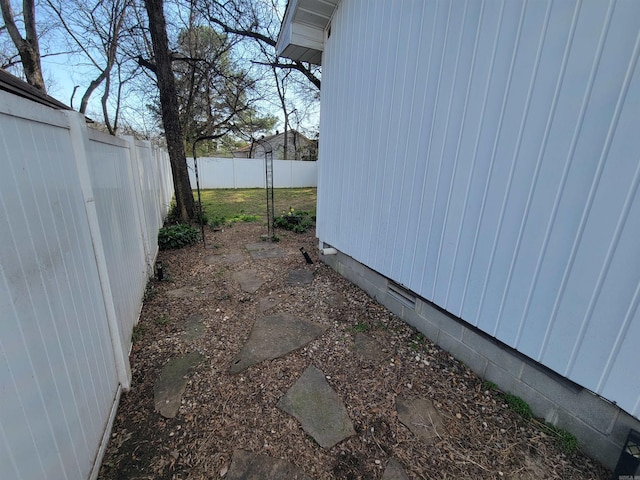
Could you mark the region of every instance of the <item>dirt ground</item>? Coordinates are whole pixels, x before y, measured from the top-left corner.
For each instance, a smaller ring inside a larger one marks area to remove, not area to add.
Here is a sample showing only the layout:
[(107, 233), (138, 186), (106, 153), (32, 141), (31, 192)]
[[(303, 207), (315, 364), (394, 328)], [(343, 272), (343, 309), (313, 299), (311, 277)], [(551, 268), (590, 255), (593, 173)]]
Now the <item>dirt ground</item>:
[[(207, 232), (207, 249), (200, 244), (186, 249), (160, 252), (159, 259), (165, 268), (165, 280), (150, 282), (131, 354), (132, 389), (123, 393), (99, 479), (206, 479), (225, 478), (234, 449), (242, 449), (287, 460), (315, 479), (380, 479), (390, 457), (400, 461), (411, 479), (492, 478), (523, 479), (608, 479), (608, 471), (580, 453), (564, 454), (558, 440), (511, 410), (501, 394), (444, 351), (427, 340), (333, 270), (317, 260), (317, 242), (313, 231), (301, 235), (279, 230), (279, 246), (287, 252), (286, 258), (252, 260), (244, 246), (258, 241), (267, 228), (258, 224), (237, 224), (220, 232)], [(297, 420), (275, 407), (278, 401), (311, 363), (322, 370), (331, 386), (343, 400), (357, 433), (327, 451), (305, 434)], [(329, 327), (325, 333), (305, 347), (282, 358), (263, 362), (234, 376), (228, 373), (230, 363), (246, 340), (256, 317), (279, 312), (291, 314)], [(173, 357), (197, 351), (206, 359), (191, 372), (177, 417), (168, 420), (154, 410), (153, 388), (164, 364)], [(395, 397), (429, 398), (444, 418), (445, 429), (434, 444), (425, 445), (397, 420)], [(380, 361), (367, 362), (353, 354), (354, 336), (362, 331), (381, 343)], [(250, 268), (266, 281), (255, 294), (243, 293), (232, 278), (232, 272)], [(290, 269), (309, 269), (316, 275), (311, 285), (289, 286), (284, 280)], [(195, 339), (184, 335), (185, 320), (196, 313), (204, 318), (204, 336)], [(166, 293), (185, 286), (198, 287), (190, 298), (173, 298)], [(230, 264), (210, 256), (243, 253), (242, 263)], [(315, 263), (308, 266), (298, 248), (304, 247)]]

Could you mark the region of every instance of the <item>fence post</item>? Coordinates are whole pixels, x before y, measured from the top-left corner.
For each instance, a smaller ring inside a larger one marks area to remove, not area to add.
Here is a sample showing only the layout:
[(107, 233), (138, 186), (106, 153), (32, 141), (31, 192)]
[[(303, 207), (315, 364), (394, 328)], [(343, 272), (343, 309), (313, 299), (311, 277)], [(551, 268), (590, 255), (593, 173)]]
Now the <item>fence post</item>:
[(131, 382), (131, 371), (127, 353), (121, 340), (120, 331), (112, 292), (110, 286), (108, 271), (93, 192), (87, 161), (86, 143), (88, 139), (84, 115), (71, 111), (66, 111), (65, 114), (69, 120), (70, 128), (70, 137), (84, 199), (84, 203), (101, 289), (111, 340), (112, 348), (116, 366), (118, 379), (123, 389), (129, 390)]
[(129, 164), (131, 176), (134, 186), (134, 195), (136, 199), (135, 214), (138, 225), (143, 247), (144, 263), (148, 278), (153, 272), (153, 268), (150, 251), (150, 243), (148, 240), (148, 233), (146, 227), (144, 205), (142, 189), (140, 168), (139, 164), (140, 160), (138, 154), (135, 137), (128, 135), (121, 137), (129, 143), (130, 160)]

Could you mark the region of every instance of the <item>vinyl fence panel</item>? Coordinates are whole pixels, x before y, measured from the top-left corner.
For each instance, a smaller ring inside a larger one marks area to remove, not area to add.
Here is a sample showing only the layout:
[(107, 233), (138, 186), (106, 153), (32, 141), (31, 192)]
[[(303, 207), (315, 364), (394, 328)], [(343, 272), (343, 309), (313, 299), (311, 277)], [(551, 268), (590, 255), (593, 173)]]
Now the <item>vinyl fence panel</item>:
[(0, 366), (0, 463), (3, 477), (21, 479), (51, 478), (84, 479), (89, 475), (119, 387), (103, 298), (84, 205), (84, 200), (69, 139), (69, 125), (64, 115), (44, 107), (25, 105), (4, 94), (0, 109), (0, 144), (2, 171), (0, 178), (0, 273)]
[(87, 129), (84, 118), (74, 112), (64, 113), (0, 91), (0, 229), (0, 442), (0, 477), (16, 479), (85, 479), (95, 477), (115, 413), (122, 386), (127, 389), (130, 381), (128, 359), (132, 329), (138, 318), (146, 282), (157, 251), (157, 230), (166, 214), (172, 193), (167, 157), (146, 144), (140, 145)]
[[(201, 188), (205, 189), (228, 188), (265, 188), (265, 166), (264, 159), (226, 158), (205, 158), (198, 158), (198, 174)], [(317, 187), (317, 161), (273, 160), (274, 168), (274, 188), (294, 188)], [(193, 158), (188, 160), (191, 185), (195, 190), (196, 186)]]

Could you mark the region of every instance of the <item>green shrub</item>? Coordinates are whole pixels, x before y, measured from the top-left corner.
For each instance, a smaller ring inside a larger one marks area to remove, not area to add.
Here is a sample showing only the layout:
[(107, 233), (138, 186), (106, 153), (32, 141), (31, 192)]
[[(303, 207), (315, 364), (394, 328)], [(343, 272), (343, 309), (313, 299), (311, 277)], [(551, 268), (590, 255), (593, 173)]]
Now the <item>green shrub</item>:
[(176, 203), (174, 199), (172, 199), (170, 204), (169, 209), (166, 220), (167, 225), (168, 224), (175, 224), (180, 223), (180, 216)]
[(173, 249), (177, 249), (194, 244), (199, 240), (200, 232), (195, 228), (189, 225), (183, 224), (179, 224), (161, 228), (158, 234), (158, 244), (160, 250)]
[(282, 214), (274, 219), (274, 227), (280, 228), (292, 231), (296, 233), (303, 233), (313, 226), (315, 218), (307, 211), (297, 211), (291, 206), (288, 212), (283, 211)]

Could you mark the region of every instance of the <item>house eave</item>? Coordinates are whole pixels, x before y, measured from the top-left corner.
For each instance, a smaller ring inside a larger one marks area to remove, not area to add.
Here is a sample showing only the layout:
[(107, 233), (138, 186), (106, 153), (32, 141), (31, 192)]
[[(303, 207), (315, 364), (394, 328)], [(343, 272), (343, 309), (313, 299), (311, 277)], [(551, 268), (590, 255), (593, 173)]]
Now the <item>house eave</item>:
[(276, 55), (299, 61), (320, 65), (324, 46), (324, 32), (332, 17), (339, 0), (289, 0), (276, 46)]

